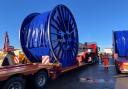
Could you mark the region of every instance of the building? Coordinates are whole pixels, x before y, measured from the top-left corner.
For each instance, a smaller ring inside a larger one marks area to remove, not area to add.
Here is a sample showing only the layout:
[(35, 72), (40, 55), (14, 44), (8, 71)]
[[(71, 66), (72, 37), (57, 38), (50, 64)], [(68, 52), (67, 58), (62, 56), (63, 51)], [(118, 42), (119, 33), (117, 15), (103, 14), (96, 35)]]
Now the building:
[(112, 48), (107, 48), (103, 49), (103, 52), (108, 54), (112, 54), (113, 50), (112, 52)]

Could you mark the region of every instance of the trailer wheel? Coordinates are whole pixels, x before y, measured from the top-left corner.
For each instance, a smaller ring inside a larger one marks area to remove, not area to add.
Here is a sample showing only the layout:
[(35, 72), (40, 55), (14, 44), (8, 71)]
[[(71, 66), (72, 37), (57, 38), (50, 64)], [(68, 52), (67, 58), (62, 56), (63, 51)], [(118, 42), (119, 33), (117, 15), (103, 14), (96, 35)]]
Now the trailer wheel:
[(25, 80), (23, 78), (19, 77), (13, 77), (7, 81), (4, 86), (3, 89), (25, 89)]
[(39, 72), (35, 75), (34, 84), (36, 89), (43, 89), (45, 86), (47, 82), (48, 78), (48, 76), (46, 72), (42, 71), (40, 72)]
[(120, 71), (118, 66), (116, 64), (116, 70), (118, 74), (121, 74), (121, 71)]

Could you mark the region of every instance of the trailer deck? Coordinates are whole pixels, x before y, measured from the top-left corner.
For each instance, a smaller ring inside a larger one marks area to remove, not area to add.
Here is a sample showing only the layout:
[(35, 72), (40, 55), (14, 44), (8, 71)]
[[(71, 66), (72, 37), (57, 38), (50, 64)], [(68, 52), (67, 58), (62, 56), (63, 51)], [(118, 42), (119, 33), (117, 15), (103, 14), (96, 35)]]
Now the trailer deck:
[(45, 65), (38, 63), (32, 63), (30, 64), (22, 64), (11, 66), (0, 67), (0, 81), (6, 80), (10, 77), (18, 74), (24, 75), (23, 76), (31, 74), (34, 75), (36, 73), (38, 73), (36, 72), (42, 69), (46, 69), (49, 70), (54, 67), (51, 65)]

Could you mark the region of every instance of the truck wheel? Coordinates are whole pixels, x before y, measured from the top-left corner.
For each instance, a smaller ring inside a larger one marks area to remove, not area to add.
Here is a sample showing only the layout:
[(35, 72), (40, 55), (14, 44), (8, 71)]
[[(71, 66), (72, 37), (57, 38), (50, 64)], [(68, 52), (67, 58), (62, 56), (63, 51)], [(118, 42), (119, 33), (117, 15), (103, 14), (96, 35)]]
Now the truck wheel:
[(14, 77), (10, 79), (5, 83), (5, 84), (3, 88), (4, 89), (25, 89), (25, 80), (23, 78), (19, 77)]
[(48, 78), (48, 76), (46, 72), (42, 71), (40, 72), (35, 75), (34, 84), (36, 89), (43, 89), (47, 82)]

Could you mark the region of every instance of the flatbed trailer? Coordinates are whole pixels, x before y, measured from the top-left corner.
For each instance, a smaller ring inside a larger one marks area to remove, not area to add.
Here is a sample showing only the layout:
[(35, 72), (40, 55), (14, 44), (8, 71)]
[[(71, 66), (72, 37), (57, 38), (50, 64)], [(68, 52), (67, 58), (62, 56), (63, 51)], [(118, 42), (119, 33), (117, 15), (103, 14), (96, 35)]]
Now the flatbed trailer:
[[(72, 66), (64, 68), (62, 68), (60, 64), (56, 63), (52, 64), (53, 63), (45, 65), (41, 63), (35, 63), (21, 64), (9, 66), (1, 66), (0, 69), (0, 82), (3, 83), (3, 87), (1, 88), (6, 89), (12, 89), (18, 87), (17, 89), (25, 89), (25, 82), (28, 76), (29, 77), (30, 75), (33, 76), (33, 84), (35, 88), (36, 89), (42, 89), (45, 85), (47, 82), (48, 78), (50, 78), (54, 80), (55, 79), (61, 74), (80, 67), (87, 65), (87, 63), (81, 61), (81, 63), (79, 62)], [(85, 56), (81, 54), (79, 55), (78, 55), (76, 59), (79, 60), (83, 60), (83, 58), (81, 57)]]

